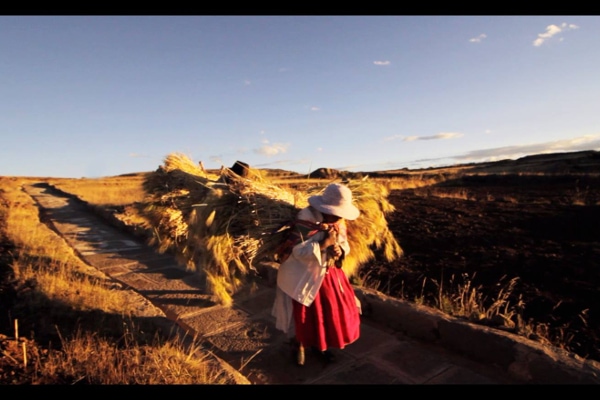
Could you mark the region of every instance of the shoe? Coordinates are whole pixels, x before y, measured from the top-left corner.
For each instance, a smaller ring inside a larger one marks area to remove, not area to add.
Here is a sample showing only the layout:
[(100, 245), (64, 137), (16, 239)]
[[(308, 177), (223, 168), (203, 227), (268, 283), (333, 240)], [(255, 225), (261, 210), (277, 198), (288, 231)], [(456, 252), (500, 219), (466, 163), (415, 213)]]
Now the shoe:
[(334, 362), (336, 358), (334, 354), (329, 350), (326, 350), (321, 353), (324, 360), (328, 363)]
[(305, 356), (304, 347), (301, 345), (299, 345), (296, 351), (296, 361), (297, 365), (302, 366), (304, 365), (305, 361)]
[(335, 355), (329, 350), (320, 351), (317, 347), (311, 347), (312, 352), (321, 358), (321, 359), (327, 363), (330, 363), (335, 361)]

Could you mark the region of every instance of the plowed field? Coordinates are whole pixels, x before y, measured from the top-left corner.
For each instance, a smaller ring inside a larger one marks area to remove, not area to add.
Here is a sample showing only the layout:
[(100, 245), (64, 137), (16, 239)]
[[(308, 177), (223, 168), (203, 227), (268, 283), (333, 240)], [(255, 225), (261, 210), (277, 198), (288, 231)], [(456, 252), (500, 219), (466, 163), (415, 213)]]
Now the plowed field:
[(397, 209), (388, 218), (388, 224), (404, 250), (404, 258), (392, 263), (373, 263), (362, 268), (360, 273), (373, 285), (379, 285), (379, 290), (394, 296), (414, 299), (422, 295), (431, 304), (437, 302), (440, 284), (446, 290), (458, 292), (468, 284), (491, 301), (514, 279), (515, 285), (511, 292), (509, 303), (522, 305), (519, 309), (524, 321), (532, 320), (547, 328), (547, 335), (569, 344), (570, 350), (600, 361), (600, 177), (490, 175), (465, 177), (426, 188), (393, 190), (388, 198)]

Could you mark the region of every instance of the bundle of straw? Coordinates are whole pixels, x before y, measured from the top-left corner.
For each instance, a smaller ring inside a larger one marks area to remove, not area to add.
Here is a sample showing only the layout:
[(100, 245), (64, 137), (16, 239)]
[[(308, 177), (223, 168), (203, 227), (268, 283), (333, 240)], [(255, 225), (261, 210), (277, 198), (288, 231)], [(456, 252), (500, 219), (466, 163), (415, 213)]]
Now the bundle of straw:
[[(299, 210), (308, 205), (308, 197), (321, 192), (326, 185), (317, 185), (303, 192), (278, 186), (262, 179), (260, 173), (255, 171), (244, 178), (227, 168), (222, 168), (219, 175), (209, 175), (186, 156), (176, 153), (166, 157), (163, 165), (143, 183), (148, 194), (145, 206), (145, 216), (154, 234), (151, 242), (162, 252), (171, 251), (187, 269), (205, 274), (210, 287), (223, 304), (230, 304), (232, 295), (246, 282), (246, 277), (255, 272), (257, 263), (273, 259), (274, 251), (285, 238), (283, 233), (276, 233), (277, 228), (294, 219)], [(345, 261), (344, 269), (348, 276), (357, 275), (360, 266), (376, 257), (375, 251), (380, 250), (383, 257), (390, 261), (402, 255), (402, 250), (387, 226), (385, 215), (395, 209), (387, 200), (388, 191), (382, 184), (366, 180), (346, 182), (354, 193), (355, 203), (362, 215), (355, 221), (347, 221), (351, 251)]]

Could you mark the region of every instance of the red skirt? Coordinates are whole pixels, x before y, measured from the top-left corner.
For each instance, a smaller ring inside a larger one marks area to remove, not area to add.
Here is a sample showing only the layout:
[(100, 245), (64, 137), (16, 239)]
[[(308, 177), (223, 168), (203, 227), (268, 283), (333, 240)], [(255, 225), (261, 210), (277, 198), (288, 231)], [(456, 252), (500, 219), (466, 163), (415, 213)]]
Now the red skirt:
[(348, 344), (352, 343), (358, 339), (360, 334), (360, 317), (356, 303), (354, 290), (342, 269), (331, 267), (326, 275), (313, 303), (307, 307), (293, 300), (293, 314), (295, 325), (296, 339), (305, 347), (315, 347), (322, 351), (332, 348), (342, 349)]

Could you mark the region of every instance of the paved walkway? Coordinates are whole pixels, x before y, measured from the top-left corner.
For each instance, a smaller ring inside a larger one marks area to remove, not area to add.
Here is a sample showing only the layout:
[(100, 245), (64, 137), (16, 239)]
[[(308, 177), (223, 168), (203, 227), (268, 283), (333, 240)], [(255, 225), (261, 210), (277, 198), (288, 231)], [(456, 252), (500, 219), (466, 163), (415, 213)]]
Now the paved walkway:
[(91, 212), (87, 206), (71, 196), (66, 195), (44, 183), (38, 183), (24, 187), (37, 203), (45, 217), (86, 262), (141, 294), (162, 310), (167, 318), (201, 339), (204, 346), (236, 371), (238, 383), (259, 384), (513, 384), (522, 383), (500, 367), (483, 362), (477, 362), (434, 343), (420, 340), (393, 331), (372, 319), (362, 316), (361, 339), (342, 350), (335, 350), (336, 361), (327, 365), (308, 351), (303, 368), (294, 364), (286, 337), (274, 328), (274, 320), (270, 314), (274, 293), (273, 285), (258, 279), (256, 286), (236, 295), (232, 307), (225, 307), (215, 304), (198, 275), (185, 270), (177, 264), (173, 256), (158, 253), (134, 236), (123, 232)]

